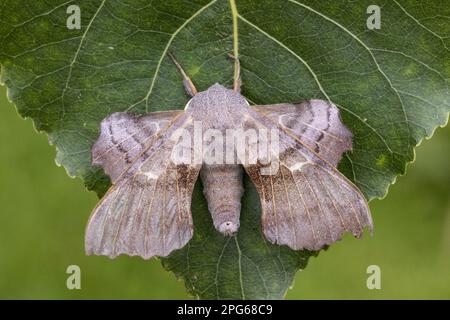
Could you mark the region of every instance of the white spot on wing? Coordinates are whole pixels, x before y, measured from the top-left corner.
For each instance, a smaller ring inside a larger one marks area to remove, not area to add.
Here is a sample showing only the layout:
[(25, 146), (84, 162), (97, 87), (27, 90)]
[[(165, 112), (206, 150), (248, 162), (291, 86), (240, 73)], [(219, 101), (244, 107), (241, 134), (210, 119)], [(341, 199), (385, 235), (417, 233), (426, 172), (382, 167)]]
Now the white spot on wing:
[(151, 179), (156, 180), (157, 179), (159, 175), (154, 173), (155, 172), (147, 171), (145, 172), (141, 172), (141, 174), (145, 176), (149, 179)]
[(300, 171), (304, 165), (309, 164), (307, 163), (311, 163), (308, 161), (304, 161), (306, 162), (299, 162), (295, 163), (287, 168), (292, 172), (296, 171)]

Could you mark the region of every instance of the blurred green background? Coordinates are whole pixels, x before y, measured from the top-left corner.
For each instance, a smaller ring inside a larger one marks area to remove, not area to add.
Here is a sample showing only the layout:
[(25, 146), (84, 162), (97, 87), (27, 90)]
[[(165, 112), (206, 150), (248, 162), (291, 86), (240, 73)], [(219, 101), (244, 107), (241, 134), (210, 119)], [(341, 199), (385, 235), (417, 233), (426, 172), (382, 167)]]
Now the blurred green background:
[[(55, 149), (49, 146), (46, 136), (35, 131), (31, 120), (22, 121), (13, 105), (7, 101), (5, 87), (0, 88), (0, 299), (92, 298), (177, 299), (188, 298), (182, 282), (176, 280), (173, 274), (164, 271), (158, 260), (145, 261), (139, 258), (121, 257), (113, 261), (105, 257), (85, 257), (83, 242), (85, 225), (92, 209), (97, 201), (96, 194), (87, 191), (80, 180), (68, 178), (64, 169), (55, 165)], [(374, 238), (366, 235), (361, 241), (348, 236), (311, 260), (307, 268), (298, 273), (293, 287), (287, 294), (287, 299), (330, 298), (345, 299), (450, 299), (450, 127), (437, 129), (432, 140), (423, 142), (416, 152), (416, 162), (408, 166), (408, 175), (399, 178), (385, 199), (372, 201), (370, 205), (375, 225)], [(67, 290), (66, 285), (66, 267), (73, 264), (80, 266), (82, 273), (81, 290)], [(381, 290), (370, 290), (366, 288), (367, 267), (374, 264), (381, 267)]]

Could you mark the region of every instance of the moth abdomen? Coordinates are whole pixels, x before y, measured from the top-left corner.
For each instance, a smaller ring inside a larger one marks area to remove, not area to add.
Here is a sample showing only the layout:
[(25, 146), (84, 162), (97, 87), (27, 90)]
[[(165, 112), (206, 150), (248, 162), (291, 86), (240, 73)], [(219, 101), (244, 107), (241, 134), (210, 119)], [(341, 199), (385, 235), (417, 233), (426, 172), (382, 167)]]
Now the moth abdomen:
[(244, 190), (242, 183), (243, 168), (239, 165), (208, 165), (204, 164), (200, 172), (200, 176), (204, 187), (203, 192), (208, 204), (208, 208), (211, 214), (215, 228), (224, 235), (230, 235), (238, 231), (241, 206), (241, 200)]

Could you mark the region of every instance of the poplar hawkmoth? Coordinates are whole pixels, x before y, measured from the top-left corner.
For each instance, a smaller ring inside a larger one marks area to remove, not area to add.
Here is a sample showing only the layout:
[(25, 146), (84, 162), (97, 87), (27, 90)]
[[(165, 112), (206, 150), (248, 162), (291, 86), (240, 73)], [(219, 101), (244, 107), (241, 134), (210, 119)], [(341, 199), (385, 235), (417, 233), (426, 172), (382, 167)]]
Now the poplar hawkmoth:
[[(181, 248), (192, 238), (194, 228), (191, 213), (191, 198), (195, 182), (199, 176), (203, 182), (204, 192), (215, 228), (227, 237), (238, 231), (243, 190), (242, 179), (244, 171), (252, 180), (260, 197), (263, 233), (270, 242), (288, 246), (295, 250), (305, 249), (317, 250), (338, 240), (348, 231), (358, 238), (366, 225), (372, 230), (371, 215), (364, 197), (357, 187), (336, 169), (343, 153), (352, 149), (352, 134), (341, 121), (338, 108), (330, 101), (312, 100), (300, 103), (286, 103), (271, 105), (250, 105), (240, 91), (240, 79), (236, 80), (233, 90), (215, 83), (204, 92), (198, 92), (179, 64), (174, 60), (184, 79), (184, 85), (191, 98), (184, 110), (157, 112), (140, 115), (124, 112), (112, 114), (102, 121), (99, 138), (92, 148), (93, 165), (101, 165), (111, 179), (112, 186), (93, 211), (86, 232), (86, 253), (115, 257), (120, 254), (137, 255), (146, 259), (155, 256), (167, 256), (174, 250)], [(206, 161), (206, 154), (212, 149), (202, 143), (200, 150), (189, 143), (180, 143), (180, 130), (191, 137), (203, 136), (211, 131), (210, 140), (215, 140), (214, 159), (221, 152), (233, 158), (234, 162)], [(229, 150), (237, 146), (235, 141), (226, 145), (218, 137), (233, 131), (244, 135), (244, 150)], [(250, 130), (272, 134), (252, 136), (246, 139), (245, 134)]]

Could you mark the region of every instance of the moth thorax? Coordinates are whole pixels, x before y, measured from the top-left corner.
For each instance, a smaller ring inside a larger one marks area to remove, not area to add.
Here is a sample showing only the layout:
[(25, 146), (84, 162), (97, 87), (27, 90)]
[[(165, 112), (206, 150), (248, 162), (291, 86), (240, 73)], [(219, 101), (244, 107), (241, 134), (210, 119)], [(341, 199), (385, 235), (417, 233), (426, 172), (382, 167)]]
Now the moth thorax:
[(244, 192), (242, 178), (243, 173), (241, 165), (203, 165), (200, 175), (204, 187), (203, 191), (208, 204), (208, 208), (212, 216), (213, 222), (216, 229), (223, 234), (230, 235), (236, 232), (239, 227), (239, 221), (241, 206), (241, 198)]

